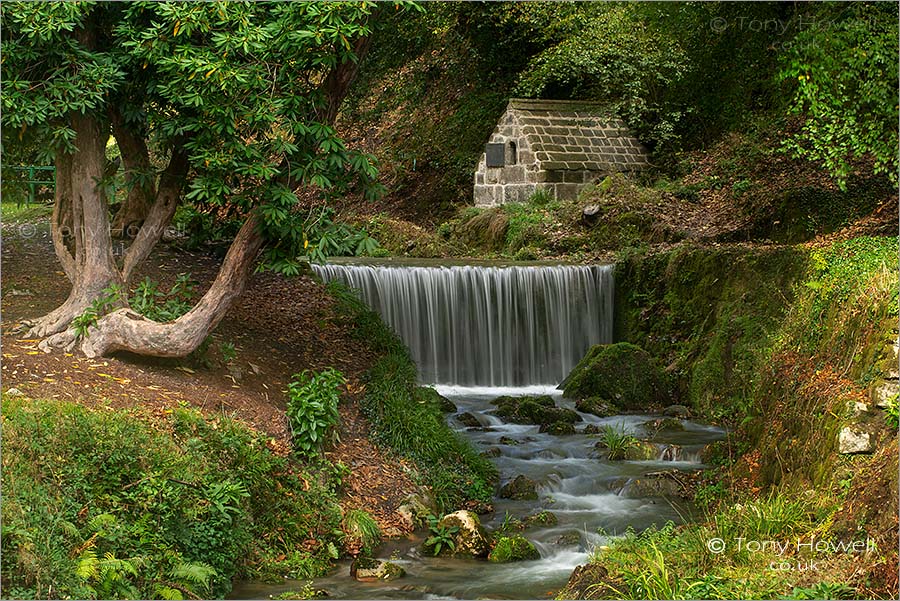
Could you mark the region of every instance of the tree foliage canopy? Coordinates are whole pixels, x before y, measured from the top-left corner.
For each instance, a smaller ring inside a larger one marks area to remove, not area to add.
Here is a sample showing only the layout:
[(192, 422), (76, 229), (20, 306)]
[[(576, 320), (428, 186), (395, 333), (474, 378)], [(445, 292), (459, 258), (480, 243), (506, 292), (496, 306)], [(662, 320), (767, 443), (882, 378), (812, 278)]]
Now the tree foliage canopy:
[(785, 58), (781, 78), (796, 85), (790, 109), (806, 117), (801, 132), (787, 142), (787, 147), (798, 155), (822, 162), (842, 186), (853, 169), (853, 163), (867, 156), (874, 160), (874, 173), (884, 173), (896, 181), (898, 169), (898, 75), (898, 13), (896, 4), (853, 4), (832, 6), (816, 18), (807, 21), (807, 26), (799, 32)]
[(157, 2), (101, 3), (11, 3), (3, 4), (4, 52), (3, 123), (6, 131), (18, 136), (33, 128), (46, 133), (51, 153), (59, 147), (71, 152), (74, 134), (67, 117), (74, 113), (89, 113), (104, 121), (110, 112), (119, 113), (127, 128), (163, 156), (183, 150), (190, 166), (185, 199), (205, 207), (223, 207), (243, 215), (257, 207), (261, 224), (276, 253), (269, 253), (270, 264), (278, 268), (304, 250), (304, 219), (295, 219), (295, 186), (304, 185), (332, 194), (360, 185), (369, 195), (377, 194), (376, 169), (370, 156), (349, 150), (335, 132), (328, 95), (328, 78), (338, 67), (356, 61), (356, 41), (370, 34), (369, 17), (377, 7), (371, 2), (290, 3), (260, 2), (165, 3)]

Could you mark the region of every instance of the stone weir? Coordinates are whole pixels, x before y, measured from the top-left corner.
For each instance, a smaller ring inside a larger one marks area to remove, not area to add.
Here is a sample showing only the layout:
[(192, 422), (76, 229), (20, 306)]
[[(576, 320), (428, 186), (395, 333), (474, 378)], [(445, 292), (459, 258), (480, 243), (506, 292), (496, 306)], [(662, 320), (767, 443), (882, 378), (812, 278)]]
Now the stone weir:
[(363, 301), (377, 312), (408, 346), (418, 367), (421, 382), (464, 386), (489, 386), (556, 385), (570, 372), (591, 345), (611, 342), (613, 323), (613, 266), (535, 265), (488, 266), (402, 266), (378, 264), (335, 263), (313, 266), (316, 273), (326, 281), (336, 280), (358, 291)]

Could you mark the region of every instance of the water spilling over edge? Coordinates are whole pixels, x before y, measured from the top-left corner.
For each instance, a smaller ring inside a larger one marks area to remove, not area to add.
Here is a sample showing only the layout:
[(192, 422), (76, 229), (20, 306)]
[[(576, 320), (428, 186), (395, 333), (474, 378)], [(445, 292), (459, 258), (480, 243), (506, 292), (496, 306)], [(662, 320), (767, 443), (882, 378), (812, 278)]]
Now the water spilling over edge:
[(614, 280), (612, 266), (537, 265), (489, 266), (401, 266), (342, 263), (312, 266), (316, 273), (326, 281), (336, 280), (358, 291), (363, 301), (375, 310), (409, 347), (423, 382), (448, 385), (501, 387), (532, 385), (555, 386), (570, 372), (592, 344), (612, 342)]

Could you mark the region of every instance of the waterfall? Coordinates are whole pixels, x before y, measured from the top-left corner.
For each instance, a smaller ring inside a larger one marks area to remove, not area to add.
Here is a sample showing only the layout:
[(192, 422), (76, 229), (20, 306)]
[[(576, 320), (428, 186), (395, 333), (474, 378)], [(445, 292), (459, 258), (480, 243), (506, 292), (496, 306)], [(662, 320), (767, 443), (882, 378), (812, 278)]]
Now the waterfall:
[(517, 386), (537, 384), (556, 385), (569, 373), (592, 344), (611, 342), (613, 314), (613, 273), (611, 265), (595, 266), (542, 265), (493, 267), (475, 266), (406, 266), (348, 263), (313, 265), (315, 272), (326, 281), (336, 280), (360, 292), (362, 300), (377, 312), (408, 346), (417, 365), (422, 382), (466, 386)]

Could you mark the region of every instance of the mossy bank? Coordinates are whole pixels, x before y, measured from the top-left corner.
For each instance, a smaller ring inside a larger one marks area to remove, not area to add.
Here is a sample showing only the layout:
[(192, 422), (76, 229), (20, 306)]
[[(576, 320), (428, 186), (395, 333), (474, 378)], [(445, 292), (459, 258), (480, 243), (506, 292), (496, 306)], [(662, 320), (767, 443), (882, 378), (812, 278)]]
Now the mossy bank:
[[(617, 339), (639, 344), (670, 373), (681, 401), (701, 416), (729, 424), (732, 434), (708, 455), (714, 466), (697, 492), (696, 500), (707, 516), (690, 525), (629, 534), (594, 552), (591, 565), (577, 569), (560, 598), (894, 598), (897, 593), (897, 397), (889, 395), (897, 381), (897, 237), (859, 237), (816, 246), (772, 247), (682, 247), (666, 253), (628, 258), (617, 266)], [(869, 446), (846, 448), (842, 441), (846, 430), (862, 436)], [(751, 550), (740, 541), (775, 541), (767, 548)], [(787, 546), (789, 553), (775, 552), (774, 542)]]

